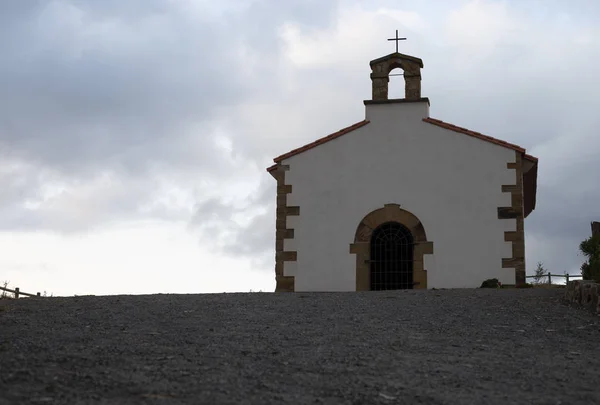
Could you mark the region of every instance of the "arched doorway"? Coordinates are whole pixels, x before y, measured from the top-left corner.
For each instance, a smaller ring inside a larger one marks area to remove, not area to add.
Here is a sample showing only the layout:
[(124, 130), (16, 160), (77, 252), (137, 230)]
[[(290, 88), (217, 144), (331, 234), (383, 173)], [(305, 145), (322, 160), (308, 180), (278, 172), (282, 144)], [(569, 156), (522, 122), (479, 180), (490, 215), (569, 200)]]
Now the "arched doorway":
[[(356, 255), (356, 291), (365, 291), (372, 290), (371, 279), (371, 272), (374, 266), (376, 270), (385, 270), (385, 265), (372, 263), (373, 258), (377, 262), (377, 252), (371, 253), (373, 244), (378, 240), (383, 241), (389, 239), (393, 240), (397, 237), (404, 237), (405, 241), (401, 243), (401, 248), (394, 251), (399, 254), (408, 251), (403, 257), (410, 259), (410, 275), (400, 276), (400, 280), (412, 284), (407, 288), (422, 289), (427, 289), (427, 271), (424, 266), (424, 255), (433, 254), (433, 242), (428, 240), (422, 223), (414, 214), (401, 208), (398, 204), (390, 203), (369, 213), (361, 220), (356, 229), (354, 240), (349, 247), (350, 254)], [(409, 268), (400, 268), (400, 273), (407, 273)], [(373, 237), (376, 230), (380, 237)], [(395, 225), (387, 226), (383, 226), (390, 223)], [(385, 258), (385, 254), (379, 257)]]
[(413, 289), (413, 253), (414, 239), (409, 229), (405, 226), (397, 222), (386, 222), (375, 229), (372, 234), (370, 244), (370, 290), (386, 290), (409, 289)]

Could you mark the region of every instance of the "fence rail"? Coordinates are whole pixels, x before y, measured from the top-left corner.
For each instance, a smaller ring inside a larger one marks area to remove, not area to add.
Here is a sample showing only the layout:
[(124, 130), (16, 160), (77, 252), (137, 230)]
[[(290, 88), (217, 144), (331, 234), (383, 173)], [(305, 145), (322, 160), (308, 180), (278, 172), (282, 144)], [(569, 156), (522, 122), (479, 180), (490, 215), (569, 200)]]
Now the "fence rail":
[(581, 278), (582, 280), (583, 276), (581, 275), (559, 274), (551, 274), (549, 271), (548, 273), (541, 276), (532, 275), (530, 276), (526, 276), (526, 279), (530, 278), (534, 278), (540, 280), (545, 279), (547, 276), (548, 280), (548, 284), (552, 284), (552, 277), (561, 277), (566, 278), (566, 282), (568, 283), (571, 277), (572, 278)]
[(0, 287), (0, 291), (1, 290), (15, 294), (14, 295), (14, 299), (18, 299), (20, 295), (31, 297), (39, 297), (41, 296), (40, 292), (35, 293), (37, 294), (32, 294), (23, 292), (22, 293), (18, 287), (15, 287), (15, 290), (4, 287)]

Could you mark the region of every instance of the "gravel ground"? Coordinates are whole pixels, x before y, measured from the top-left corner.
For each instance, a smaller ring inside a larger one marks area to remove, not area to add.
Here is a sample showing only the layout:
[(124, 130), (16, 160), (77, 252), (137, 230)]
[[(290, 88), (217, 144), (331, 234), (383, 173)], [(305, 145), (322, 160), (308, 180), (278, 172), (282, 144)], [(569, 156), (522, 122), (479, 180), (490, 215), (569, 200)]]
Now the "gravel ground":
[(600, 404), (600, 318), (560, 302), (564, 289), (478, 289), (344, 293), (264, 293), (183, 295), (108, 296), (7, 300), (0, 300), (0, 404), (145, 404), (464, 404)]

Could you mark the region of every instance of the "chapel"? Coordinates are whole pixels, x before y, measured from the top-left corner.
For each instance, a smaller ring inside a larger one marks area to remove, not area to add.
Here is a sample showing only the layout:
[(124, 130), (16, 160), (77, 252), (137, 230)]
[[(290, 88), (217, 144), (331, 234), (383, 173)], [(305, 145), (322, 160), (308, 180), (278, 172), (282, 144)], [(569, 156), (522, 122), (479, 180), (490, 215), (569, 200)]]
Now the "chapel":
[[(372, 90), (371, 99), (365, 100), (365, 116), (363, 120), (277, 157), (267, 170), (277, 182), (275, 266), (276, 292), (322, 292), (446, 288), (476, 288), (486, 279), (496, 278), (504, 285), (522, 285), (526, 282), (524, 220), (536, 207), (538, 159), (517, 145), (430, 117), (430, 100), (421, 94), (422, 59), (396, 52), (370, 61)], [(389, 73), (396, 68), (402, 69), (405, 83), (405, 97), (398, 99), (388, 99)]]

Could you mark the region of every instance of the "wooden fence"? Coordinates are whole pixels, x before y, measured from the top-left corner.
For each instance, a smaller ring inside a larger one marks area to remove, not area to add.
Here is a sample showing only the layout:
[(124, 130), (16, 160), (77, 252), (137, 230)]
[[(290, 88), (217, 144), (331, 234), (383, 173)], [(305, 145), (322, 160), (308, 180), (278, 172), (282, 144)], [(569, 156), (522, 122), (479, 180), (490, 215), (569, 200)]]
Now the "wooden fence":
[(526, 279), (531, 278), (537, 279), (541, 281), (541, 280), (546, 278), (547, 276), (548, 282), (547, 284), (552, 284), (552, 277), (559, 277), (566, 278), (566, 282), (568, 283), (570, 279), (577, 278), (583, 278), (582, 275), (558, 274), (552, 274), (549, 272), (541, 277), (533, 275), (529, 276), (526, 276)]
[(37, 294), (32, 294), (23, 292), (22, 293), (18, 287), (17, 288), (16, 286), (14, 290), (4, 287), (0, 287), (0, 290), (15, 294), (14, 295), (14, 299), (18, 299), (21, 295), (31, 297), (39, 297), (41, 296), (40, 292), (35, 293)]

